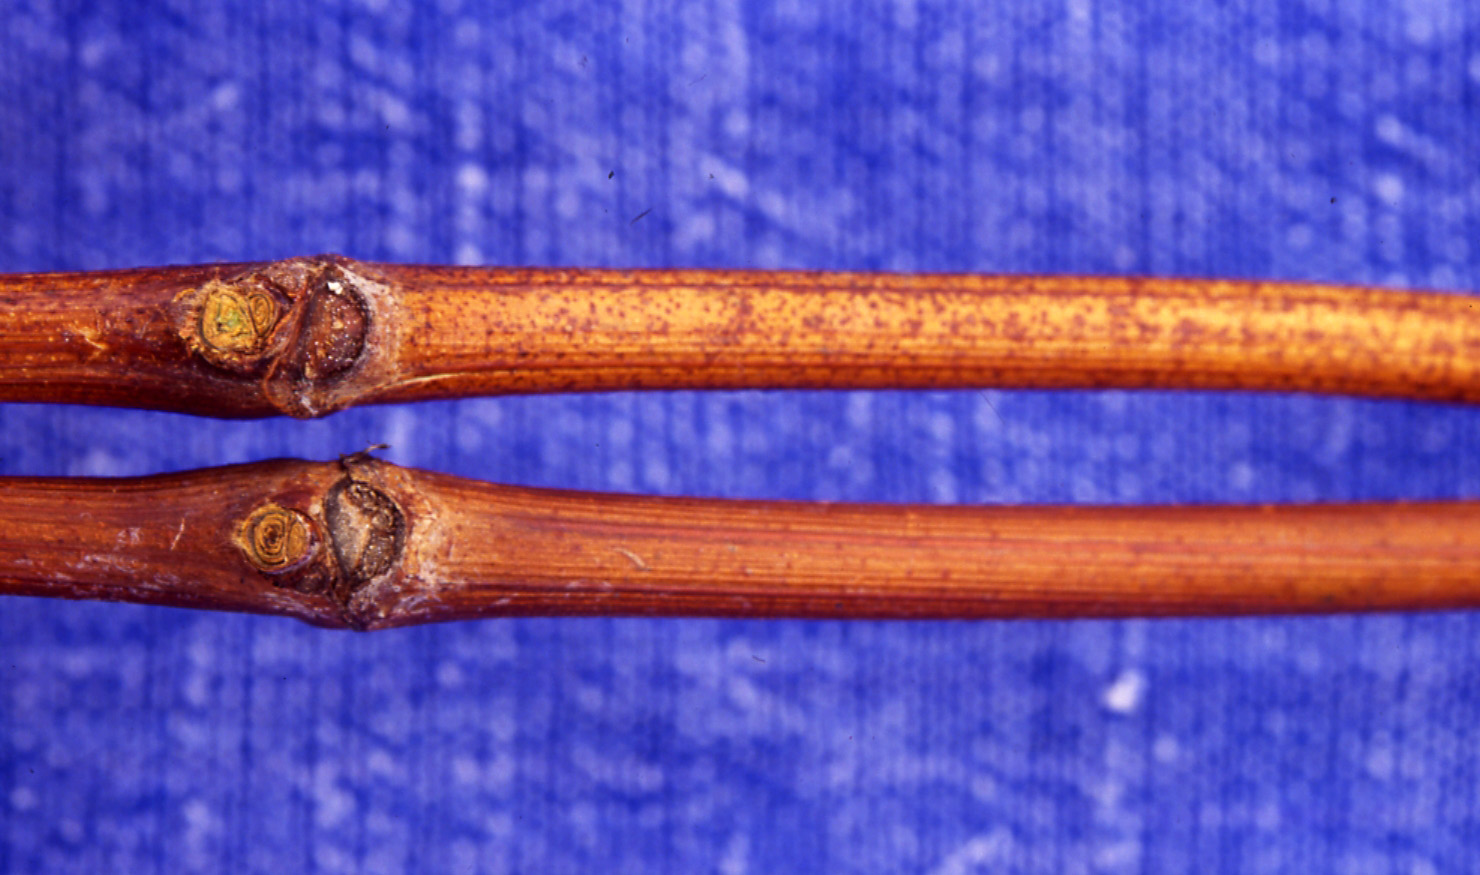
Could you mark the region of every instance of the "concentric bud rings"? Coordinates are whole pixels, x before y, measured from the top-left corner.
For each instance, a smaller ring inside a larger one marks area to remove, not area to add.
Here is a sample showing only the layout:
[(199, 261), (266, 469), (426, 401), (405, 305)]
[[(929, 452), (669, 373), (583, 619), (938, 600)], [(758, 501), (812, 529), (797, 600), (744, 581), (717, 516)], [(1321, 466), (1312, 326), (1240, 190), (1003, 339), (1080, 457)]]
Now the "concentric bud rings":
[(258, 570), (268, 573), (279, 573), (295, 568), (311, 557), (314, 551), (315, 539), (311, 522), (302, 513), (273, 504), (267, 504), (257, 509), (246, 519), (238, 533), (238, 543), (247, 559)]

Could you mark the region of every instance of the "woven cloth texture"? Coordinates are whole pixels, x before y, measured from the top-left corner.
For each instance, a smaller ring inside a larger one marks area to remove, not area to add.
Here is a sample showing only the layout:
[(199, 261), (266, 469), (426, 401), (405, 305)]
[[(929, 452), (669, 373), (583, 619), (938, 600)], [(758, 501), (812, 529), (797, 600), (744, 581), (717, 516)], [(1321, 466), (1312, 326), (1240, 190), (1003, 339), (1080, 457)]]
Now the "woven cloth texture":
[[(0, 32), (0, 271), (34, 271), (267, 259), (330, 251), (368, 260), (524, 265), (695, 266), (1178, 275), (1309, 280), (1462, 290), (1480, 289), (1480, 11), (1458, 0), (1388, 3), (1328, 0), (920, 2), (345, 3), (248, 0), (111, 3), (8, 2)], [(360, 635), (322, 631), (279, 619), (15, 598), (0, 602), (0, 870), (20, 872), (1254, 872), (1429, 873), (1471, 871), (1480, 855), (1480, 617), (1469, 614), (1155, 621), (911, 623), (599, 619), (491, 621)], [(664, 494), (880, 501), (1142, 503), (1480, 497), (1480, 410), (1279, 394), (989, 391), (661, 393), (489, 399), (362, 409), (315, 421), (218, 422), (144, 412), (0, 404), (0, 474), (134, 475), (283, 456), (326, 458), (384, 441), (394, 462), (503, 482)]]

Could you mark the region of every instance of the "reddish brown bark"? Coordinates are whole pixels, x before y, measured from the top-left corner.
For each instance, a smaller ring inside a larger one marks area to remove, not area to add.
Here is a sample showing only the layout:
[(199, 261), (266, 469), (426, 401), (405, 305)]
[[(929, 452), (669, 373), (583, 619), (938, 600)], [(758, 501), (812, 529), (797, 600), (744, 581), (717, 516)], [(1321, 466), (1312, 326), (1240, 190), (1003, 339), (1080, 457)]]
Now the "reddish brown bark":
[(324, 625), (369, 629), (439, 621), (518, 615), (637, 615), (918, 618), (1188, 615), (1458, 608), (1480, 605), (1480, 504), (1467, 502), (1249, 507), (942, 507), (751, 502), (624, 496), (505, 487), (355, 458), (339, 463), (280, 461), (135, 479), (6, 479), (0, 516), (0, 593), (128, 601), (285, 615)]
[(0, 399), (136, 406), (221, 416), (318, 415), (355, 404), (532, 392), (683, 388), (1160, 387), (1289, 390), (1480, 402), (1480, 314), (1467, 296), (1276, 283), (1064, 277), (919, 276), (777, 272), (558, 270), (397, 266), (318, 257), (263, 264), (0, 277)]

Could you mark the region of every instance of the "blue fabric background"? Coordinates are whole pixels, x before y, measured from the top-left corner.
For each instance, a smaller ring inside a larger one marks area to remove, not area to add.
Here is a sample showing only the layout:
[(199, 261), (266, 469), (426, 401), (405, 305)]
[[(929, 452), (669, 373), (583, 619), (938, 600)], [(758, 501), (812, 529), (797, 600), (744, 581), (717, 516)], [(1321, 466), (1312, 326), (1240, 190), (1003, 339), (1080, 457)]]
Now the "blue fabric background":
[[(102, 268), (339, 252), (365, 259), (502, 264), (765, 267), (1266, 277), (1456, 289), (1480, 289), (1480, 12), (1458, 0), (1388, 3), (1327, 0), (683, 3), (257, 2), (47, 3), (9, 2), (0, 29), (0, 271)], [(590, 620), (495, 621), (354, 636), (273, 619), (12, 598), (0, 604), (0, 869), (21, 872), (1265, 872), (1430, 873), (1472, 870), (1479, 850), (1480, 615), (1090, 622), (885, 623)], [(317, 422), (224, 423), (138, 412), (0, 405), (0, 474), (141, 474), (285, 455), (324, 458), (387, 441), (390, 460), (496, 481), (674, 494), (940, 502), (1181, 502), (1480, 496), (1480, 411), (1433, 405), (1225, 393), (980, 392), (923, 393), (696, 393), (495, 399), (358, 410)]]

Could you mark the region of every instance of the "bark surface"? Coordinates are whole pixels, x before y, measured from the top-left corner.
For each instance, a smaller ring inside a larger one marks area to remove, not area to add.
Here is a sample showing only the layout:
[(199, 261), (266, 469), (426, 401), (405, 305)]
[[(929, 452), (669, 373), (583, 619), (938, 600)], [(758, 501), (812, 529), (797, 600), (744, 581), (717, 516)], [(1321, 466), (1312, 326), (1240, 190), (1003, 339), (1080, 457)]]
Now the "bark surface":
[(1468, 296), (1280, 283), (1068, 277), (919, 275), (679, 270), (645, 271), (465, 268), (369, 264), (322, 255), (270, 263), (0, 277), (0, 401), (45, 401), (142, 407), (225, 417), (316, 416), (358, 404), (535, 392), (727, 388), (1177, 388), (1282, 390), (1469, 402), (1480, 401), (1480, 313)]
[(390, 465), (361, 455), (326, 463), (283, 460), (145, 478), (0, 479), (0, 593), (125, 601), (292, 616), (319, 625), (366, 629), (475, 618), (526, 615), (644, 615), (767, 617), (931, 618), (1143, 616), (1440, 609), (1480, 606), (1480, 503), (1457, 502), (1241, 507), (959, 507), (735, 501), (582, 493), (501, 486)]

